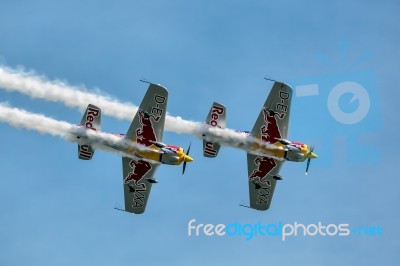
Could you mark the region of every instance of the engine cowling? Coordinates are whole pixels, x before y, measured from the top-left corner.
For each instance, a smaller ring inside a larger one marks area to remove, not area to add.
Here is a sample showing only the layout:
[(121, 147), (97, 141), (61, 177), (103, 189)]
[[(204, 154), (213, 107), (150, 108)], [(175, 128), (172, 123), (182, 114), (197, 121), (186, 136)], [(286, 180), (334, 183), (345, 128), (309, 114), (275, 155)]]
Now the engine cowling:
[(281, 144), (286, 145), (290, 145), (292, 142), (286, 139), (277, 138), (276, 140), (278, 140)]
[(165, 164), (171, 164), (169, 165), (173, 164), (172, 165), (178, 164), (179, 160), (179, 157), (175, 155), (167, 153), (163, 153), (165, 154), (161, 154), (160, 159), (161, 162)]

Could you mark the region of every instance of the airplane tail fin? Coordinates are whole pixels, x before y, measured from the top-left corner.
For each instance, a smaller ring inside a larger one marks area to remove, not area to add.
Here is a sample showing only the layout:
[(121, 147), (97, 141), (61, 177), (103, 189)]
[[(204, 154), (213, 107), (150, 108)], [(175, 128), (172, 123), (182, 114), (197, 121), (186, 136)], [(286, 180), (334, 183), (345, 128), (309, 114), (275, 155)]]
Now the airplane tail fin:
[[(206, 124), (213, 127), (225, 128), (226, 126), (226, 110), (225, 106), (219, 103), (215, 102), (214, 102), (205, 121)], [(217, 156), (220, 148), (220, 144), (212, 142), (213, 141), (208, 141), (204, 139), (203, 142), (203, 156), (213, 158)]]
[[(101, 131), (101, 109), (95, 105), (89, 104), (84, 115), (83, 115), (82, 119), (80, 123), (81, 126), (90, 129), (98, 131)], [(94, 152), (94, 150), (90, 145), (84, 144), (78, 144), (78, 153), (79, 159), (86, 160), (91, 160), (93, 156)]]

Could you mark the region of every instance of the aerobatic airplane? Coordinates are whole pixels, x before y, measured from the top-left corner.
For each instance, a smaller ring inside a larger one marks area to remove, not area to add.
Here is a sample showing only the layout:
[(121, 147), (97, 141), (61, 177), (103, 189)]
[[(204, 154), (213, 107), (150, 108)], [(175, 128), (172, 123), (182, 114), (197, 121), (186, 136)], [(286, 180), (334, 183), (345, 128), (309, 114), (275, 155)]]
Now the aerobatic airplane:
[[(250, 202), (250, 207), (259, 210), (265, 210), (269, 209), (277, 181), (282, 179), (279, 172), (284, 161), (304, 162), (307, 159), (306, 173), (307, 175), (311, 159), (318, 157), (313, 151), (314, 148), (302, 143), (287, 140), (291, 103), (293, 91), (291, 87), (285, 83), (275, 82), (270, 92), (251, 132), (237, 131), (238, 134), (245, 134), (252, 145), (254, 152), (248, 151), (247, 155), (248, 173), (248, 179)], [(225, 128), (226, 124), (226, 108), (221, 104), (214, 102), (206, 119), (206, 124), (214, 127)], [(220, 148), (220, 144), (207, 140), (204, 134), (205, 139), (203, 141), (203, 156), (212, 158), (216, 157)], [(259, 141), (267, 144), (262, 146)], [(254, 141), (255, 137), (258, 141)]]
[[(186, 163), (194, 160), (189, 156), (190, 144), (186, 154), (183, 148), (172, 145), (167, 145), (162, 142), (166, 114), (168, 91), (160, 85), (150, 84), (146, 94), (126, 134), (113, 134), (119, 137), (142, 145), (147, 146), (146, 150), (140, 149), (120, 150), (121, 152), (134, 155), (135, 159), (128, 157), (122, 157), (124, 195), (125, 203), (125, 211), (137, 214), (144, 213), (152, 185), (158, 181), (153, 177), (156, 170), (161, 163), (173, 165), (179, 165), (183, 162), (183, 174), (185, 171)], [(84, 130), (101, 130), (101, 109), (95, 105), (89, 104), (79, 126)], [(85, 145), (85, 134), (74, 133), (79, 140), (78, 149), (79, 159), (86, 160), (92, 159), (94, 152), (94, 148), (87, 142)], [(115, 150), (115, 147), (109, 147)]]

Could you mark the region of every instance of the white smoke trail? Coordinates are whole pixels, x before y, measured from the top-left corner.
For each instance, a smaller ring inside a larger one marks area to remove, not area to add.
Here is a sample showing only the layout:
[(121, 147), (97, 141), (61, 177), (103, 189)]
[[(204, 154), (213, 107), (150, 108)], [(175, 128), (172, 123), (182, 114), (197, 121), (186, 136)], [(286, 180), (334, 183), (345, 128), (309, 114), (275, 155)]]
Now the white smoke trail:
[(48, 101), (59, 102), (63, 102), (66, 106), (80, 109), (81, 111), (85, 110), (89, 103), (95, 104), (101, 106), (103, 113), (120, 119), (128, 120), (132, 120), (137, 110), (137, 106), (127, 103), (122, 103), (109, 97), (97, 95), (88, 91), (83, 87), (76, 87), (70, 86), (60, 81), (49, 81), (45, 78), (34, 74), (34, 72), (25, 72), (21, 70), (14, 70), (0, 65), (0, 87), (9, 91), (16, 91), (20, 93), (26, 94), (33, 98), (44, 99)]
[[(43, 77), (37, 75), (33, 72), (28, 72), (21, 70), (14, 70), (4, 66), (0, 66), (0, 87), (8, 91), (16, 91), (28, 95), (33, 98), (38, 98), (55, 102), (63, 102), (67, 107), (77, 108), (83, 111), (87, 106), (90, 103), (100, 106), (104, 114), (121, 119), (131, 121), (134, 115), (137, 111), (138, 107), (130, 103), (123, 103), (110, 97), (102, 96), (89, 91), (83, 87), (78, 87), (70, 86), (60, 81), (50, 81)], [(176, 117), (168, 115), (166, 117), (165, 130), (172, 131), (177, 133), (190, 134), (202, 140), (206, 134), (206, 140), (220, 143), (221, 145), (239, 148), (243, 149), (247, 151), (251, 151), (250, 147), (252, 143), (256, 142), (263, 147), (271, 149), (276, 149), (276, 147), (251, 137), (238, 134), (233, 130), (208, 127), (203, 123), (185, 120), (180, 117)]]
[[(14, 70), (0, 65), (0, 87), (8, 91), (14, 91), (28, 95), (33, 98), (37, 98), (55, 102), (63, 102), (67, 107), (77, 108), (82, 111), (86, 109), (87, 105), (90, 103), (100, 106), (104, 114), (120, 119), (131, 121), (137, 111), (138, 107), (130, 103), (123, 103), (110, 97), (102, 96), (89, 91), (83, 87), (74, 87), (60, 81), (50, 81), (43, 77), (34, 74), (34, 72), (26, 72), (19, 70)], [(174, 117), (167, 115), (166, 120), (166, 130), (178, 133), (193, 134), (199, 123), (188, 121), (178, 117)]]
[[(80, 143), (85, 142), (85, 144), (93, 145), (94, 148), (112, 152), (128, 157), (134, 158), (138, 159), (134, 155), (121, 152), (121, 150), (133, 149), (134, 150), (149, 150), (147, 147), (118, 137), (111, 134), (101, 132), (97, 132), (93, 130), (85, 130), (76, 126), (63, 121), (58, 121), (40, 114), (36, 114), (28, 112), (22, 109), (11, 107), (4, 103), (0, 103), (0, 121), (7, 123), (16, 128), (22, 128), (36, 131), (40, 133), (60, 137), (68, 141)], [(85, 138), (78, 139), (77, 135)]]
[(33, 130), (43, 134), (49, 134), (53, 136), (65, 137), (68, 132), (70, 132), (73, 126), (67, 122), (57, 121), (40, 114), (33, 114), (21, 109), (9, 107), (6, 103), (0, 103), (0, 121), (5, 122), (16, 128), (23, 128)]

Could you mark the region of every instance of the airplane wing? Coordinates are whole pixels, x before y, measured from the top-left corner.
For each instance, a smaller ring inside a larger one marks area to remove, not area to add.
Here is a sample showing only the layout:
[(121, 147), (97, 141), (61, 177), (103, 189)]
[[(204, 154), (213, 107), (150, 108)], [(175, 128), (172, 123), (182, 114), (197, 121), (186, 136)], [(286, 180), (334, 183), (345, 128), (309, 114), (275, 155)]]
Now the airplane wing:
[(166, 113), (168, 93), (167, 89), (159, 85), (154, 84), (150, 84), (148, 89), (132, 122), (125, 137), (133, 140), (137, 142), (146, 146), (151, 146), (155, 141), (162, 142)]
[[(124, 138), (126, 138), (146, 146), (150, 146), (157, 142), (162, 142), (166, 114), (168, 91), (162, 86), (154, 84), (150, 84), (148, 89), (132, 122)], [(151, 162), (147, 160), (139, 159), (134, 159), (122, 157), (123, 170), (125, 210), (137, 214), (144, 213), (152, 185), (155, 181), (154, 176), (155, 172), (159, 165), (158, 163)]]
[(150, 181), (155, 179), (153, 177), (157, 168), (158, 168), (159, 164), (153, 163), (143, 160), (137, 160), (125, 157), (122, 158), (123, 172), (124, 193), (125, 205), (125, 211), (137, 214), (140, 214), (144, 212), (146, 207), (152, 185)]
[(277, 142), (276, 138), (281, 139), (286, 139), (288, 132), (289, 121), (291, 105), (291, 99), (293, 94), (293, 90), (289, 85), (279, 82), (275, 82), (252, 130), (251, 135), (255, 137), (261, 137), (261, 140), (272, 144)]
[[(263, 141), (274, 145), (280, 139), (287, 139), (291, 102), (293, 91), (289, 85), (279, 82), (275, 82), (267, 98), (261, 111), (251, 132), (252, 136)], [(248, 171), (248, 176), (250, 200), (250, 207), (259, 210), (267, 210), (271, 203), (277, 180), (280, 179), (279, 172), (282, 165), (283, 161), (266, 156), (260, 156), (249, 154), (247, 155)]]
[(277, 180), (275, 179), (278, 174), (283, 163), (283, 161), (263, 156), (258, 156), (250, 154), (247, 154), (248, 168), (248, 176), (250, 203), (250, 207), (259, 210), (265, 210), (269, 209), (275, 188)]

